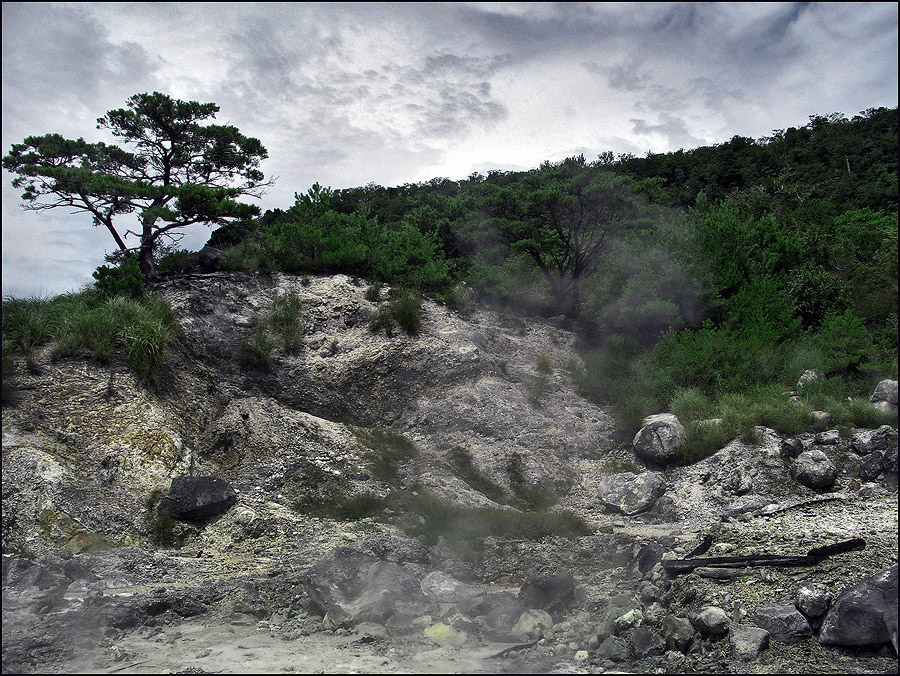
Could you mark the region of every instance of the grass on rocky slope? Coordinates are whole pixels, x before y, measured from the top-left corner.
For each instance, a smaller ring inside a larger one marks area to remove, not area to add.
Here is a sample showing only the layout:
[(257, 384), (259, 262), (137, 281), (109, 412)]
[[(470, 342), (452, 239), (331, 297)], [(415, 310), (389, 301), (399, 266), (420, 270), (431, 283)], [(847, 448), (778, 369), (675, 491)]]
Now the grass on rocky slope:
[(136, 298), (125, 295), (106, 295), (93, 289), (48, 298), (5, 299), (2, 306), (2, 331), (5, 361), (16, 353), (23, 356), (29, 369), (37, 370), (37, 348), (50, 342), (53, 346), (51, 356), (54, 360), (75, 355), (83, 355), (105, 364), (119, 357), (146, 383), (155, 382), (159, 377), (163, 360), (176, 333), (176, 324), (170, 307), (166, 301), (151, 294)]

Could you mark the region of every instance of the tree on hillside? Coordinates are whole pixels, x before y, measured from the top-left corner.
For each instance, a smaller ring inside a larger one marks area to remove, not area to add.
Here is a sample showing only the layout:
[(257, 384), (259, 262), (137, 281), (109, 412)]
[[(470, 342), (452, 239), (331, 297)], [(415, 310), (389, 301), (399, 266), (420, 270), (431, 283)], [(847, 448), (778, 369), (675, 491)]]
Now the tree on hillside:
[[(175, 231), (196, 223), (223, 225), (260, 214), (258, 207), (236, 201), (243, 195), (259, 197), (273, 180), (265, 181), (258, 164), (268, 155), (260, 140), (244, 136), (232, 125), (202, 124), (220, 110), (216, 104), (176, 100), (162, 93), (135, 94), (128, 99), (126, 108), (112, 110), (98, 120), (97, 129), (108, 129), (122, 146), (67, 139), (58, 134), (27, 137), (22, 144), (13, 144), (9, 155), (3, 158), (3, 168), (19, 175), (11, 184), (22, 189), (23, 209), (38, 211), (66, 207), (93, 215), (93, 225), (107, 227), (123, 256), (135, 256), (148, 281), (155, 279), (153, 250), (162, 237), (177, 238)], [(136, 216), (136, 231), (127, 228), (122, 219), (130, 213)], [(138, 246), (129, 247), (125, 240), (129, 234), (138, 236)]]
[(628, 179), (586, 164), (583, 155), (567, 159), (556, 165), (545, 163), (540, 169), (526, 173), (512, 183), (488, 186), (485, 206), (495, 225), (513, 249), (527, 256), (538, 268), (548, 283), (556, 305), (568, 316), (574, 318), (579, 313), (581, 284), (587, 276), (596, 271), (611, 242), (611, 235), (641, 214), (640, 205)]

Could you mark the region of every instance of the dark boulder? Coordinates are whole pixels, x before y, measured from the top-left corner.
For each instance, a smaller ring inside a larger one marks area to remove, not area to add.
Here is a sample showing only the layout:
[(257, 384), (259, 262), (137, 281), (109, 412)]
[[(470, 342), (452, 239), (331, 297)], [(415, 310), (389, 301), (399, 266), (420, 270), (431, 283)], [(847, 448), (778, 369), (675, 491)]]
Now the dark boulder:
[(556, 616), (567, 607), (574, 598), (575, 582), (572, 574), (564, 573), (558, 575), (533, 577), (526, 580), (522, 586), (518, 595), (518, 602), (527, 608), (544, 610)]
[[(822, 644), (844, 646), (877, 646), (893, 642), (896, 632), (896, 621), (898, 606), (898, 566), (895, 565), (890, 569), (878, 574), (866, 577), (856, 584), (847, 587), (837, 596), (823, 622), (819, 640)], [(892, 629), (888, 626), (891, 616), (894, 623)]]
[(168, 516), (185, 521), (199, 521), (226, 511), (237, 502), (237, 496), (233, 488), (224, 480), (206, 476), (198, 477), (177, 477), (173, 479), (170, 489), (157, 504), (157, 513), (162, 516)]

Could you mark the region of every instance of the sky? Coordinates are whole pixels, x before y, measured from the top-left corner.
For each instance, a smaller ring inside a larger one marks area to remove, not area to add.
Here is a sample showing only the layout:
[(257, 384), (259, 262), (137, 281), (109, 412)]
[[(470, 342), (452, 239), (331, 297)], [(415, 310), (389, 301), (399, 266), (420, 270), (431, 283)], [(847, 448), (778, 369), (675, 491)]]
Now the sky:
[[(2, 3), (2, 154), (28, 136), (56, 133), (89, 141), (115, 141), (95, 123), (106, 111), (121, 108), (134, 93), (160, 91), (178, 99), (217, 103), (216, 122), (236, 125), (244, 135), (258, 138), (269, 152), (261, 170), (278, 180), (257, 203), (262, 209), (287, 208), (315, 182), (338, 189), (374, 183), (391, 186), (443, 177), (460, 180), (474, 172), (527, 169), (582, 153), (591, 162), (603, 151), (644, 155), (724, 142), (736, 135), (758, 138), (836, 111), (851, 116), (871, 107), (898, 106), (898, 3), (211, 3)], [(2, 296), (47, 296), (74, 290), (92, 282), (91, 273), (116, 246), (107, 230), (93, 227), (89, 216), (60, 210), (22, 211), (19, 191), (10, 186), (14, 175), (2, 170)], [(201, 224), (189, 227), (180, 245), (196, 251), (206, 242), (211, 228)]]

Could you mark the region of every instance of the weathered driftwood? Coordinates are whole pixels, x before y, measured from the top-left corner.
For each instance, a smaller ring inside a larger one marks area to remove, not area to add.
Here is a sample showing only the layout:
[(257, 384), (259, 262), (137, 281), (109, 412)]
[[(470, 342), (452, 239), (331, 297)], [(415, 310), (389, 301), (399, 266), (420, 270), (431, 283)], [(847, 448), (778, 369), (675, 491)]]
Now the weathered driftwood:
[(674, 574), (688, 573), (697, 568), (739, 568), (759, 566), (808, 566), (815, 565), (831, 555), (864, 548), (866, 543), (863, 539), (855, 538), (850, 540), (826, 546), (811, 549), (806, 555), (753, 555), (681, 559), (683, 560), (663, 560), (662, 564), (665, 570)]

